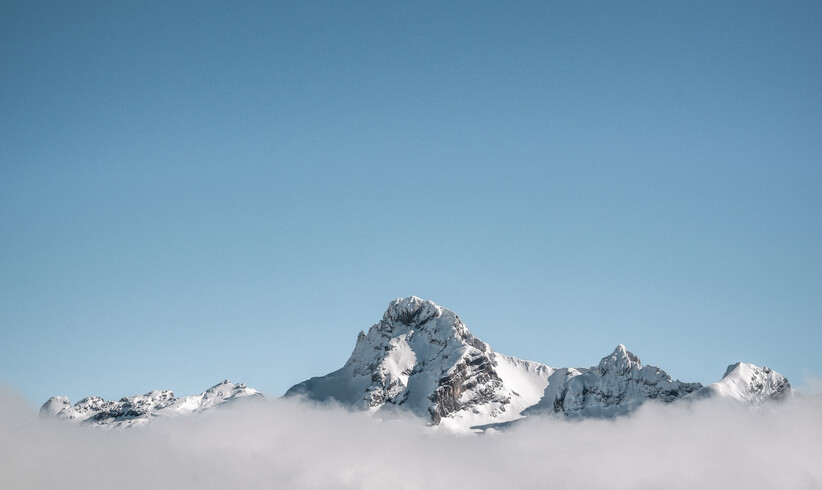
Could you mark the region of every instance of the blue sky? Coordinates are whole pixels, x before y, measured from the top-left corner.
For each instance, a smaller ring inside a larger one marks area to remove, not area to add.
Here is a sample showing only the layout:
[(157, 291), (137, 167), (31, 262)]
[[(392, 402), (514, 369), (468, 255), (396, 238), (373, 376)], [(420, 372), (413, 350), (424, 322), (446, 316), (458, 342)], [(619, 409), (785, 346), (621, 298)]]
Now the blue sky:
[(53, 394), (114, 398), (166, 387), (181, 395), (197, 393), (227, 377), (278, 396), (295, 382), (342, 367), (360, 331), (377, 322), (391, 299), (415, 294), (455, 310), (475, 334), (503, 353), (560, 366), (592, 366), (619, 343), (683, 381), (714, 382), (731, 362), (746, 361), (775, 368), (800, 387), (822, 374), (817, 361), (822, 341), (822, 8), (818, 2), (628, 2), (450, 2), (239, 2), (9, 2), (0, 4), (0, 379), (38, 404)]

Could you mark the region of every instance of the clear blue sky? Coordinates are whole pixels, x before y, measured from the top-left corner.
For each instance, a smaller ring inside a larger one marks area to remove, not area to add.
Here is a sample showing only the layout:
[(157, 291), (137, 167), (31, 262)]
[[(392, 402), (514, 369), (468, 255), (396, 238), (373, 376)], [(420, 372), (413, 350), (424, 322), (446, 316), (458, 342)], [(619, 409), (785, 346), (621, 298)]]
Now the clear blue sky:
[(415, 294), (455, 310), (475, 333), (500, 352), (557, 366), (591, 366), (620, 343), (684, 381), (714, 382), (736, 360), (771, 366), (800, 386), (808, 376), (821, 376), (822, 312), (822, 5), (818, 2), (69, 2), (4, 1), (0, 8), (0, 380), (39, 404), (51, 395), (120, 397), (166, 387), (181, 395), (197, 393), (228, 376), (276, 396), (298, 381), (342, 367), (360, 332), (379, 320), (390, 299)]

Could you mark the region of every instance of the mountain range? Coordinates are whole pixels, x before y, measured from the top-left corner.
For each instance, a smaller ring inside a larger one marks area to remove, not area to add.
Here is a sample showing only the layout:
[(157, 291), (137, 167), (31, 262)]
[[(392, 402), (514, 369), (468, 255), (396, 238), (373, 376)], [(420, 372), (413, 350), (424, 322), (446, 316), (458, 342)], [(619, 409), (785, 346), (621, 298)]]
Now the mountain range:
[(754, 404), (791, 397), (790, 384), (785, 377), (770, 369), (746, 363), (731, 364), (719, 382), (707, 386), (674, 380), (660, 368), (645, 365), (621, 344), (595, 366), (588, 368), (557, 368), (495, 352), (489, 345), (473, 335), (455, 313), (432, 302), (413, 296), (392, 301), (380, 321), (358, 336), (354, 351), (343, 367), (334, 372), (298, 383), (286, 392), (285, 397), (298, 396), (317, 401), (335, 401), (349, 407), (371, 411), (403, 409), (425, 418), (432, 424), (464, 429), (508, 422), (527, 416), (546, 414), (568, 418), (607, 417), (626, 414), (648, 401), (668, 403), (683, 399), (693, 400), (718, 397)]
[(145, 394), (125, 397), (117, 401), (108, 401), (96, 396), (87, 397), (72, 405), (66, 396), (53, 396), (40, 408), (40, 416), (44, 418), (52, 418), (108, 428), (124, 428), (146, 424), (154, 417), (169, 417), (195, 414), (217, 407), (233, 403), (243, 399), (263, 398), (260, 392), (241, 383), (235, 384), (225, 380), (200, 394), (176, 398), (171, 390), (155, 390)]
[[(784, 376), (768, 368), (739, 362), (729, 366), (721, 380), (708, 386), (675, 380), (659, 367), (643, 365), (638, 357), (621, 344), (595, 366), (587, 368), (554, 367), (495, 352), (489, 345), (473, 335), (455, 313), (430, 301), (413, 296), (392, 301), (380, 320), (366, 332), (359, 332), (353, 352), (343, 367), (326, 375), (312, 378), (292, 386), (284, 395), (320, 402), (334, 402), (350, 408), (372, 412), (407, 411), (424, 418), (432, 425), (462, 430), (499, 426), (529, 416), (550, 416), (570, 418), (611, 417), (627, 414), (649, 401), (663, 403), (719, 397), (749, 404), (757, 404), (792, 397), (791, 385)], [(72, 406), (66, 397), (52, 397), (41, 407), (41, 416), (107, 427), (126, 427), (143, 424), (157, 416), (175, 416), (197, 413), (241, 399), (261, 397), (259, 391), (226, 380), (198, 395), (176, 398), (171, 391), (163, 390), (112, 401), (90, 396)]]

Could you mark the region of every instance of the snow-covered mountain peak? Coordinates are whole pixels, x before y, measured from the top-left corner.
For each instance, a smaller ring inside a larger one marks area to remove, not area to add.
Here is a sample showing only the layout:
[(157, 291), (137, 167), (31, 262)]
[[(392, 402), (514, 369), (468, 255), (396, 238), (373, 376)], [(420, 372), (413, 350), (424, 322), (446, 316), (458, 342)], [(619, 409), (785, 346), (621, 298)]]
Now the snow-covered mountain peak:
[(781, 374), (767, 367), (761, 367), (750, 363), (738, 362), (728, 366), (722, 379), (718, 382), (709, 385), (689, 395), (686, 399), (693, 400), (716, 397), (730, 399), (755, 405), (768, 401), (781, 400), (793, 396), (789, 381)]
[(544, 388), (549, 368), (538, 363), (530, 363), (494, 353), (488, 344), (474, 336), (455, 313), (432, 302), (412, 296), (392, 301), (379, 323), (359, 335), (353, 352), (343, 368), (328, 375), (309, 379), (290, 388), (285, 396), (300, 395), (317, 400), (333, 400), (364, 409), (379, 410), (386, 406), (401, 406), (438, 424), (441, 420), (458, 418), (481, 422), (491, 419), (516, 417), (525, 406), (536, 402)]
[(361, 332), (358, 337), (357, 344), (347, 364), (363, 361), (371, 362), (373, 351), (395, 351), (406, 345), (412, 345), (415, 352), (424, 351), (423, 355), (429, 358), (437, 353), (464, 348), (473, 348), (483, 352), (490, 351), (490, 347), (472, 335), (466, 326), (455, 313), (428, 300), (424, 300), (415, 296), (393, 300), (389, 305), (380, 322), (372, 326), (367, 333)]
[(56, 416), (65, 409), (72, 407), (69, 398), (65, 396), (53, 396), (43, 404), (40, 410), (40, 416), (47, 418)]
[(738, 362), (728, 366), (722, 380), (708, 387), (714, 387), (724, 395), (744, 401), (757, 403), (765, 399), (781, 400), (791, 395), (791, 389), (789, 381), (781, 374), (767, 367), (762, 367), (749, 363)]
[(384, 338), (396, 338), (405, 334), (420, 335), (432, 343), (437, 344), (449, 343), (449, 339), (468, 344), (482, 351), (486, 350), (488, 346), (474, 337), (457, 315), (453, 311), (442, 307), (429, 300), (425, 300), (415, 296), (403, 298), (397, 298), (390, 303), (380, 322), (374, 325), (367, 334), (363, 332), (359, 337), (378, 335)]
[(638, 357), (627, 349), (623, 344), (619, 344), (610, 355), (602, 358), (598, 366), (601, 372), (615, 372), (623, 374), (633, 369), (642, 369), (643, 367)]

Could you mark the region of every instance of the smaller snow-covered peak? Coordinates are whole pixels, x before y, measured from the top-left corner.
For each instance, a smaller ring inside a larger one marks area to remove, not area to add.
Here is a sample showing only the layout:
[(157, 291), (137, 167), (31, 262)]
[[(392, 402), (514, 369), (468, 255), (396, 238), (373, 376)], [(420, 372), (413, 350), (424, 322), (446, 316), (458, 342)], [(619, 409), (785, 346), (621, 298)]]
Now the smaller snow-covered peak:
[(560, 413), (570, 417), (612, 417), (627, 414), (649, 400), (665, 403), (669, 403), (701, 388), (700, 383), (684, 383), (678, 380), (674, 380), (663, 370), (654, 366), (643, 366), (638, 357), (626, 349), (624, 345), (620, 344), (596, 366), (583, 370), (559, 369), (548, 379), (548, 387), (539, 403), (527, 410), (531, 413)]
[(608, 372), (615, 371), (620, 373), (624, 373), (632, 369), (640, 369), (643, 367), (638, 357), (627, 349), (623, 344), (619, 344), (612, 353), (601, 360), (598, 366), (602, 372)]
[(744, 402), (755, 404), (771, 400), (780, 400), (790, 397), (792, 393), (789, 381), (781, 374), (767, 367), (761, 367), (750, 363), (738, 362), (728, 366), (725, 373), (720, 381), (712, 384), (694, 393), (691, 398), (695, 399), (711, 397), (720, 397), (733, 399)]
[(53, 396), (46, 402), (42, 406), (39, 413), (41, 417), (48, 418), (58, 416), (59, 413), (65, 409), (71, 407), (70, 400), (64, 396)]
[(767, 367), (761, 367), (750, 363), (738, 362), (728, 366), (722, 378), (724, 380), (732, 380), (747, 379), (754, 380), (758, 378), (764, 381), (774, 380), (779, 381), (786, 379), (782, 375)]
[(739, 362), (728, 366), (723, 379), (717, 384), (725, 384), (734, 388), (732, 390), (737, 397), (751, 402), (757, 402), (767, 399), (783, 399), (791, 394), (790, 382), (783, 375), (767, 367), (760, 367), (750, 363)]
[(261, 395), (260, 392), (252, 388), (247, 387), (244, 383), (233, 383), (227, 379), (213, 386), (200, 395), (201, 398), (206, 399), (216, 397), (220, 399), (235, 398), (240, 398), (248, 396), (254, 396)]

